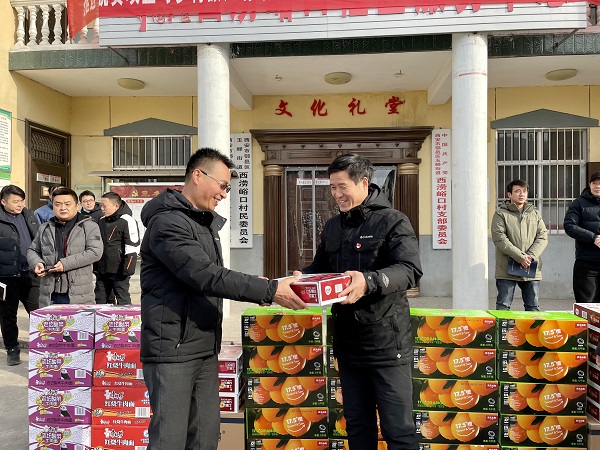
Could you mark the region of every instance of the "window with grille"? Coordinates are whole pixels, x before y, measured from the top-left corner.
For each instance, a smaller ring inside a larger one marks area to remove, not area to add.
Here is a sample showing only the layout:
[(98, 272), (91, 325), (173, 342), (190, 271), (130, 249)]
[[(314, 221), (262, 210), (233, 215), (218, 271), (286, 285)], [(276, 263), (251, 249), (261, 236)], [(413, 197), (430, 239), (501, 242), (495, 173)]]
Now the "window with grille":
[(133, 170), (148, 169), (172, 169), (185, 168), (191, 155), (191, 136), (151, 136), (147, 137), (141, 136), (127, 137), (125, 136), (113, 137), (113, 169), (129, 169)]
[(506, 198), (506, 185), (515, 178), (525, 180), (529, 185), (529, 201), (539, 210), (550, 233), (562, 233), (564, 216), (572, 201), (577, 198), (586, 185), (586, 166), (588, 151), (588, 128), (573, 128), (543, 129), (497, 129), (496, 157), (497, 167), (497, 204), (501, 204)]

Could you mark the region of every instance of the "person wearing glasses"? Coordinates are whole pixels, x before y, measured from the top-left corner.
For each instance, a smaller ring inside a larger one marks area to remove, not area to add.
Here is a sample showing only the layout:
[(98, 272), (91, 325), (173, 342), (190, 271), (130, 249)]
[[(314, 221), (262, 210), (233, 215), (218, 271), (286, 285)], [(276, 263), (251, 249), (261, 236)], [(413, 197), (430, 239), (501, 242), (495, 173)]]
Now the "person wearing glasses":
[(62, 187), (53, 191), (52, 202), (55, 215), (47, 222), (41, 225), (27, 253), (29, 267), (41, 280), (39, 303), (41, 308), (51, 304), (95, 304), (93, 273), (93, 264), (100, 259), (103, 253), (103, 244), (98, 225), (89, 217), (78, 212), (78, 198), (76, 192), (69, 188)]
[(100, 218), (103, 217), (103, 212), (102, 212), (100, 203), (96, 202), (95, 198), (95, 194), (89, 190), (85, 190), (79, 194), (79, 201), (81, 206), (80, 213), (91, 217), (94, 222), (99, 223)]
[(141, 247), (141, 358), (144, 376), (153, 413), (149, 426), (149, 450), (218, 449), (220, 419), (218, 369), (217, 359), (221, 343), (222, 329), (222, 297), (266, 306), (275, 303), (295, 310), (308, 307), (293, 292), (289, 286), (296, 278), (290, 277), (280, 281), (265, 279), (224, 268), (218, 231), (225, 225), (225, 219), (214, 212), (217, 205), (226, 198), (230, 190), (231, 170), (234, 166), (231, 160), (217, 150), (203, 147), (192, 155), (186, 167), (185, 183), (182, 191), (167, 189), (146, 204), (141, 211), (141, 221), (146, 228)]

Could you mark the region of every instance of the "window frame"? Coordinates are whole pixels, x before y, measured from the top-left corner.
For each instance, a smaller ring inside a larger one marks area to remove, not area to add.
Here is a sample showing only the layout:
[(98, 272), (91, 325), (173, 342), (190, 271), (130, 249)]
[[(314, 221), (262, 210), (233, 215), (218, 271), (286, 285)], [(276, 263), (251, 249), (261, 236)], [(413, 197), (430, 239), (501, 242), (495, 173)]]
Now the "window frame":
[[(192, 153), (192, 135), (138, 135), (134, 136), (130, 135), (116, 135), (112, 137), (112, 170), (134, 170), (185, 169)], [(168, 140), (171, 144), (170, 158), (172, 163), (175, 158), (181, 164), (165, 164), (167, 154), (161, 155)], [(121, 142), (125, 147), (125, 163), (121, 165)], [(137, 163), (134, 163), (134, 143), (137, 143)], [(140, 164), (140, 157), (143, 151), (144, 155), (144, 164)], [(173, 142), (181, 142), (181, 150), (179, 144), (173, 150)], [(127, 145), (129, 141), (131, 155), (128, 155)], [(140, 142), (144, 142), (144, 149), (141, 149)], [(127, 163), (128, 157), (131, 157), (131, 163)], [(182, 151), (181, 157), (176, 153)], [(150, 142), (150, 150), (146, 147)], [(163, 163), (159, 164), (163, 156)], [(148, 155), (151, 160), (148, 164)]]

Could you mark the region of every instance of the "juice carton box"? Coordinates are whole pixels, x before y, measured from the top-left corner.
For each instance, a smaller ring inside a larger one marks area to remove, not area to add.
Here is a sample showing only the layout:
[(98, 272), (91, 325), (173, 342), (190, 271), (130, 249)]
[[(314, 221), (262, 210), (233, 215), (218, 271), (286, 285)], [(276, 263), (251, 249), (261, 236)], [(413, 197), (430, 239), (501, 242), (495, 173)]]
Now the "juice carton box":
[(235, 413), (239, 412), (244, 402), (244, 390), (236, 393), (219, 393), (220, 407), (221, 412), (231, 413)]
[(55, 351), (29, 349), (29, 386), (68, 387), (84, 387), (92, 385), (92, 372), (93, 350)]
[(70, 305), (53, 305), (30, 312), (30, 336), (29, 349), (65, 349), (69, 350), (90, 349), (94, 348), (95, 310), (87, 309), (82, 306)]
[(250, 407), (323, 406), (327, 406), (327, 389), (326, 378), (323, 376), (313, 377), (297, 376), (287, 376), (279, 377), (270, 376), (266, 377), (249, 377), (246, 390), (246, 405)]
[(411, 308), (411, 323), (415, 345), (424, 346), (459, 347), (486, 348), (495, 348), (496, 330), (496, 319), (486, 312), (479, 310), (461, 310), (443, 309)]
[(459, 411), (466, 410), (476, 412), (498, 412), (498, 382), (494, 380), (466, 380), (422, 378), (413, 378), (413, 409), (436, 411)]
[(140, 356), (139, 349), (106, 349), (95, 351), (93, 377), (93, 386), (116, 387), (145, 387), (143, 375), (142, 365), (140, 361)]
[(141, 426), (132, 426), (118, 425), (110, 426), (92, 425), (91, 437), (92, 447), (95, 450), (138, 450), (145, 449), (149, 443), (147, 427)]
[[(300, 440), (296, 439), (248, 439), (246, 443), (246, 450), (267, 450), (271, 449), (284, 450), (305, 450), (309, 449), (320, 450), (325, 450), (330, 449), (330, 441), (327, 439), (304, 439)], [(341, 449), (344, 447), (338, 447)]]
[(239, 393), (244, 385), (246, 379), (240, 374), (234, 374), (236, 375), (228, 374), (219, 374), (219, 392), (225, 394), (230, 394)]
[(43, 424), (29, 423), (29, 450), (37, 450), (41, 449), (48, 450), (91, 450), (91, 425), (72, 425), (50, 424)]
[(329, 388), (328, 386), (329, 399), (328, 404), (329, 408), (343, 408), (343, 398), (342, 394), (341, 381), (339, 377), (328, 377), (328, 382)]
[(575, 303), (573, 306), (573, 313), (577, 316), (582, 318), (588, 321), (589, 325), (600, 329), (600, 305), (595, 303)]
[(287, 346), (268, 346), (244, 347), (244, 366), (246, 371), (246, 375), (256, 376), (277, 375), (314, 376), (321, 376), (325, 375), (325, 368), (323, 356), (324, 346), (299, 346), (289, 345)]
[(498, 440), (498, 423), (499, 417), (497, 413), (487, 412), (458, 412), (436, 411), (413, 411), (417, 434), (417, 439), (422, 443), (439, 443), (477, 445), (496, 445)]
[(500, 413), (505, 414), (547, 414), (570, 415), (585, 415), (586, 394), (588, 387), (584, 384), (526, 383), (501, 382), (500, 387)]
[(468, 348), (424, 347), (414, 347), (413, 351), (412, 374), (413, 378), (440, 378), (457, 379), (466, 378), (476, 380), (496, 380), (496, 349)]
[(243, 353), (243, 349), (241, 345), (222, 345), (218, 358), (218, 370), (219, 374), (237, 375), (242, 372)]
[(308, 310), (301, 310), (295, 311), (280, 307), (270, 307), (266, 308), (249, 308), (242, 315), (242, 345), (283, 345), (287, 344), (304, 345), (323, 345), (322, 308), (313, 307)]
[(292, 437), (300, 439), (327, 439), (328, 409), (321, 407), (294, 407), (292, 408), (246, 408), (246, 430), (248, 439), (265, 438), (281, 438), (288, 439)]
[(334, 355), (332, 346), (327, 346), (325, 349), (325, 358), (327, 366), (327, 377), (339, 377), (339, 370), (338, 366), (337, 359)]
[(525, 415), (501, 415), (500, 442), (502, 447), (525, 446), (534, 447), (547, 446), (558, 447), (587, 447), (587, 419), (585, 415), (579, 416), (545, 415)]
[(326, 305), (342, 301), (346, 297), (338, 297), (341, 292), (348, 287), (352, 280), (350, 276), (334, 273), (326, 273), (324, 274), (316, 274), (303, 276), (300, 280), (295, 282), (290, 285), (291, 289), (308, 305)]
[(99, 425), (140, 426), (147, 426), (150, 420), (151, 415), (151, 411), (148, 392), (144, 387), (132, 388), (98, 387), (92, 387), (92, 425)]
[(116, 306), (96, 310), (95, 333), (95, 348), (98, 349), (125, 349), (123, 348), (135, 349), (139, 348), (139, 344), (141, 329), (140, 305), (131, 305), (129, 306)]
[(91, 388), (87, 387), (71, 388), (61, 388), (55, 389), (43, 387), (28, 387), (28, 404), (29, 422), (39, 424), (54, 424), (55, 426), (69, 424), (91, 424)]
[(563, 352), (579, 352), (586, 351), (587, 345), (587, 331), (588, 325), (586, 320), (567, 312), (533, 311), (508, 311), (490, 311), (497, 319), (497, 334), (498, 348), (505, 350), (551, 350)]
[(588, 357), (587, 353), (575, 352), (557, 352), (545, 351), (539, 352), (520, 350), (500, 350), (498, 358), (498, 380), (502, 381), (535, 383), (544, 381), (553, 383), (568, 384), (585, 384), (587, 380), (587, 371), (586, 364)]

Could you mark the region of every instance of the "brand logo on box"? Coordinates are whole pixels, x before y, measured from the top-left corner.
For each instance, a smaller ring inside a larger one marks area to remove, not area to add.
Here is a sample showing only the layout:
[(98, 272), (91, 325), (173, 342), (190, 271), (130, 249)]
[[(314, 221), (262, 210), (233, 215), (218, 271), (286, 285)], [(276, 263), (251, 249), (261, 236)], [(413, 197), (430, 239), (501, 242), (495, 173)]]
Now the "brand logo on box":
[(37, 367), (40, 372), (44, 372), (57, 371), (61, 369), (64, 364), (69, 364), (72, 360), (72, 355), (66, 355), (62, 356), (55, 353), (48, 353), (37, 362)]
[(71, 432), (68, 430), (64, 430), (57, 428), (53, 427), (49, 427), (45, 429), (38, 435), (37, 440), (41, 447), (52, 446), (56, 446), (61, 444), (64, 439), (70, 436)]

